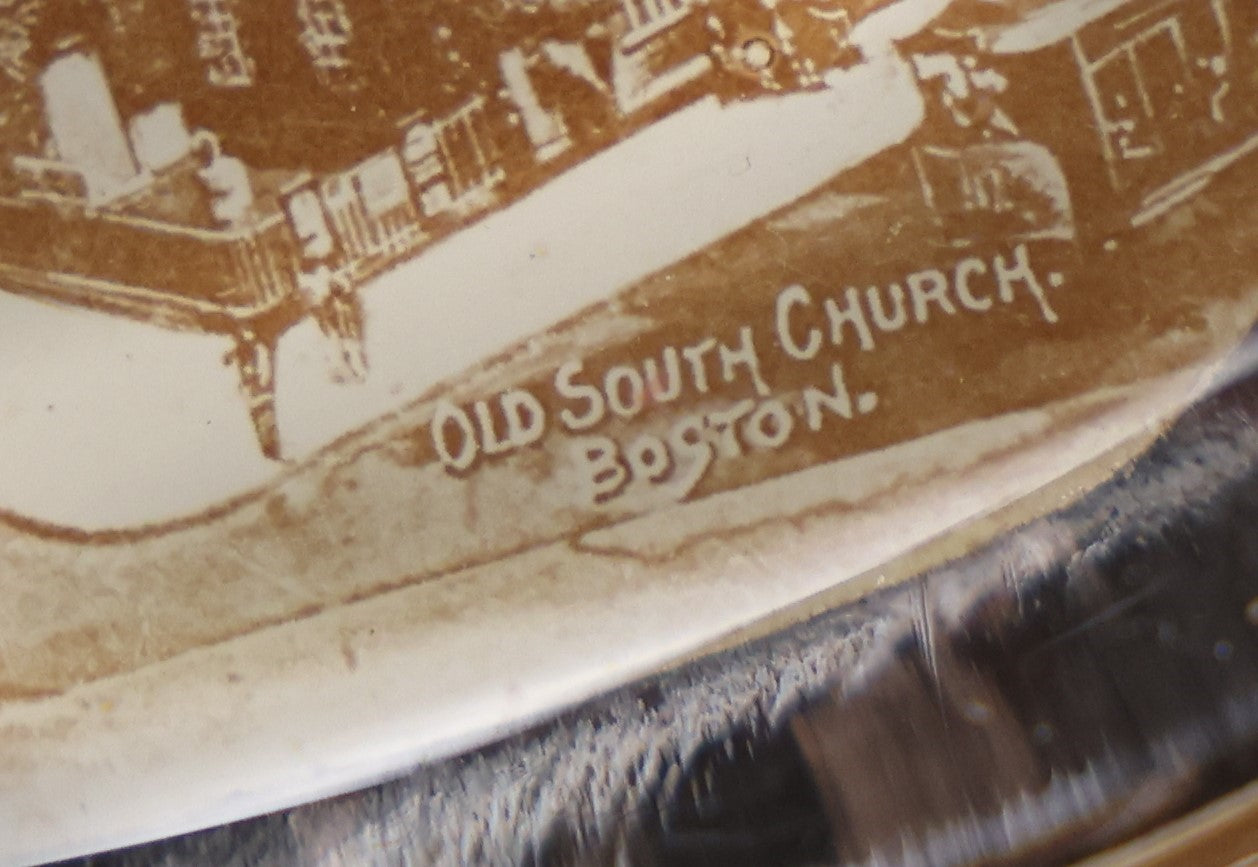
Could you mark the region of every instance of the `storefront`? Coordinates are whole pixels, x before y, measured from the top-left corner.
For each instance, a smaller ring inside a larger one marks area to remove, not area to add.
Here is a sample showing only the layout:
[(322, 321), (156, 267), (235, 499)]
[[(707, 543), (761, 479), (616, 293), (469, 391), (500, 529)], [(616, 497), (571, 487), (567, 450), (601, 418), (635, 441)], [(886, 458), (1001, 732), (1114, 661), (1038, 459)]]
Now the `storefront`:
[[(1141, 225), (1156, 219), (1207, 186), (1213, 178), (1258, 148), (1258, 114), (1254, 108), (1258, 62), (1258, 11), (1250, 4), (1229, 0), (1054, 0), (959, 33), (942, 21), (937, 31), (954, 34), (953, 51), (969, 52), (1009, 80), (1000, 104), (1024, 137), (1047, 145), (1065, 169), (1083, 220), (1113, 222), (1117, 201), (1120, 221)], [(961, 2), (949, 15), (970, 18), (971, 4)]]

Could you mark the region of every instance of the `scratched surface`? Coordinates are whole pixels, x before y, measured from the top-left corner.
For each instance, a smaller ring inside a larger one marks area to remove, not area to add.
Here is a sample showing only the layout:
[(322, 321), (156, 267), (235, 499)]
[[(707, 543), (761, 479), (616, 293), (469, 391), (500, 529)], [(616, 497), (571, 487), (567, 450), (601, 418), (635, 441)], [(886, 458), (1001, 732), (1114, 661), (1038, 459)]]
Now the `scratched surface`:
[[(485, 743), (825, 594), (830, 603), (882, 589), (1094, 488), (1183, 408), (1258, 318), (1258, 7), (1241, 0), (409, 0), (25, 0), (0, 5), (0, 827), (0, 857), (57, 857), (274, 809)], [(968, 682), (974, 708), (905, 697), (914, 727), (936, 710), (946, 736), (1040, 711), (1009, 682), (1096, 684), (1065, 669), (978, 676), (976, 665), (1021, 645), (943, 645), (935, 578), (918, 584), (917, 623), (885, 683)], [(827, 726), (862, 731), (886, 703), (878, 692), (853, 702), (817, 698), (788, 763), (844, 765), (858, 746), (823, 736)], [(949, 763), (976, 764), (981, 753), (1053, 782), (1051, 744), (956, 740)], [(882, 807), (818, 778), (824, 820), (877, 837)], [(945, 797), (922, 789), (922, 811)]]
[[(86, 865), (347, 863), (679, 864), (1057, 864), (1092, 854), (1251, 781), (1258, 772), (1258, 559), (1252, 528), (1258, 512), (1258, 382), (1242, 357), (1217, 392), (1187, 413), (1150, 451), (1073, 506), (1029, 524), (964, 558), (774, 635), (614, 691), (516, 737), (366, 791), (212, 831), (79, 862)], [(1192, 820), (1159, 847), (1133, 850), (1152, 864), (1189, 849), (1202, 865), (1245, 854), (1241, 826), (1193, 845), (1194, 827), (1210, 830), (1206, 817)]]

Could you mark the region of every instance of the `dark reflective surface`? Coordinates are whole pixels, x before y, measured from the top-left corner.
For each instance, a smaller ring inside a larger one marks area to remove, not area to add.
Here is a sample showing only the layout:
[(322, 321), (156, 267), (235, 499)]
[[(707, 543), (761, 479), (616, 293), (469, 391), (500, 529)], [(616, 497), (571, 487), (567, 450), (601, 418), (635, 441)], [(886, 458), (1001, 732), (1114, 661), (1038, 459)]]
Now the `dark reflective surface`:
[(516, 738), (361, 793), (226, 828), (88, 860), (93, 864), (292, 863), (470, 863), (675, 865), (1056, 863), (1078, 858), (1231, 790), (1258, 776), (1258, 377), (1243, 376), (1239, 359), (1218, 391), (1186, 415), (1146, 456), (1073, 506), (1000, 539), (975, 555), (761, 641), (698, 662), (591, 702)]

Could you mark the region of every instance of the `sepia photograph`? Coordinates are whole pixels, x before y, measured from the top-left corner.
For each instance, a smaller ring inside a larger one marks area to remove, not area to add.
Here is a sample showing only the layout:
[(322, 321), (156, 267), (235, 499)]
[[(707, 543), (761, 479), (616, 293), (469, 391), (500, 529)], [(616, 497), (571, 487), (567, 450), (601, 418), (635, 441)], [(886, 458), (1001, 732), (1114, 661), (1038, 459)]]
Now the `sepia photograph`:
[[(350, 791), (499, 741), (628, 683), (902, 584), (1076, 502), (1162, 442), (1179, 416), (1239, 378), (1258, 304), (1258, 12), (1245, 0), (0, 0), (0, 863), (38, 863), (143, 843)], [(807, 763), (855, 761), (864, 698), (814, 704), (808, 725), (854, 732), (838, 742), (790, 728)], [(850, 780), (817, 781), (819, 816), (879, 828), (877, 798), (856, 807)], [(588, 863), (515, 854), (486, 863)]]

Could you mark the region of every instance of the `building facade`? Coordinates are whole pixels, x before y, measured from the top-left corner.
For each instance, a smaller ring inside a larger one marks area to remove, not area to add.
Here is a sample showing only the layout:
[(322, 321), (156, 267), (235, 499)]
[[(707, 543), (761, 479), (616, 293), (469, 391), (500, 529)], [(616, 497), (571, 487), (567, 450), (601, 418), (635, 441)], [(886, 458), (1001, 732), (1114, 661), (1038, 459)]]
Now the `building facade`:
[[(1258, 150), (1258, 7), (1246, 0), (1112, 0), (1084, 3), (1077, 0), (1026, 3), (979, 27), (960, 28), (941, 22), (924, 53), (940, 48), (996, 71), (1004, 81), (998, 101), (1018, 136), (1050, 147), (1067, 174), (1081, 221), (1095, 224), (1099, 232), (1116, 223), (1144, 225), (1205, 189), (1214, 177)], [(951, 11), (956, 21), (974, 18), (972, 4), (961, 4)], [(1042, 99), (1046, 90), (1054, 94), (1051, 106)]]
[(264, 452), (277, 455), (270, 358), (283, 331), (307, 315), (338, 343), (351, 376), (364, 372), (357, 287), (374, 274), (490, 210), (508, 203), (620, 139), (698, 98), (732, 99), (821, 86), (827, 70), (861, 61), (846, 40), (856, 14), (884, 4), (860, 0), (419, 0), (31, 0), (18, 39), (3, 48), (12, 61), (0, 91), (0, 278), (6, 288), (174, 327), (229, 334), (235, 339), (241, 380)]

